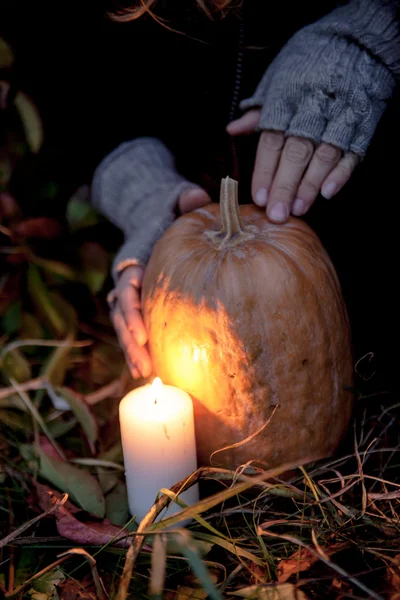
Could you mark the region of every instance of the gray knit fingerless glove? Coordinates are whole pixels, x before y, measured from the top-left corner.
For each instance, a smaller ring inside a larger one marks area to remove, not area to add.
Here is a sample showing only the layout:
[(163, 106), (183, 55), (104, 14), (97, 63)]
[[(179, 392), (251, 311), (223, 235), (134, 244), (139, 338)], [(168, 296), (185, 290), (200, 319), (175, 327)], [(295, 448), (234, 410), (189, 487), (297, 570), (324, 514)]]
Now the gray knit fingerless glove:
[(266, 72), (253, 96), (241, 102), (241, 109), (246, 110), (253, 107), (262, 107), (258, 130), (272, 129), (282, 131), (289, 135), (309, 138), (317, 143), (324, 142), (332, 144), (346, 151), (350, 150), (360, 155), (364, 155), (396, 84), (396, 78), (400, 73), (400, 45), (399, 22), (396, 14), (399, 2), (391, 0), (353, 0), (311, 25), (307, 26), (295, 34), (281, 51)]
[(112, 272), (115, 282), (121, 270), (132, 265), (140, 265), (145, 266), (156, 242), (175, 219), (177, 202), (184, 189), (199, 187), (185, 179), (177, 173), (171, 152), (158, 139), (146, 137), (122, 144), (107, 156), (96, 169), (92, 183), (91, 200), (94, 207), (124, 232), (126, 241), (117, 254), (114, 260)]

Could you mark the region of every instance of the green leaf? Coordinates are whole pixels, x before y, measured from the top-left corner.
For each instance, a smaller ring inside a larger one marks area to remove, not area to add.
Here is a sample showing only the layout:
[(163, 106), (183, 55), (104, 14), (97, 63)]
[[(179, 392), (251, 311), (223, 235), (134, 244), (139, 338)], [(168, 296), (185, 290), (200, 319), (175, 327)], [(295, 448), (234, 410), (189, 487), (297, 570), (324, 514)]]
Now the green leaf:
[(31, 256), (34, 263), (45, 271), (58, 276), (65, 280), (72, 281), (79, 281), (80, 277), (78, 272), (73, 268), (69, 265), (60, 261), (53, 260), (49, 259), (44, 259), (40, 257), (36, 256)]
[(3, 69), (11, 67), (14, 61), (14, 56), (11, 48), (7, 42), (2, 38), (0, 36), (0, 69)]
[(14, 103), (17, 109), (21, 119), (25, 134), (26, 140), (32, 152), (37, 154), (43, 142), (43, 131), (42, 122), (37, 108), (29, 97), (20, 91), (15, 95)]
[(43, 337), (43, 329), (37, 318), (33, 315), (29, 313), (25, 312), (21, 315), (21, 328), (20, 332), (19, 339), (34, 338), (39, 338), (39, 339)]
[(260, 586), (261, 585), (255, 585), (240, 589), (240, 590), (230, 593), (230, 595), (241, 597), (250, 600), (307, 600), (307, 598), (303, 592), (297, 587), (289, 583), (284, 583), (284, 584)]
[(89, 191), (87, 186), (83, 186), (76, 190), (75, 194), (71, 197), (67, 205), (66, 216), (67, 221), (71, 230), (75, 231), (79, 229), (92, 226), (98, 223), (99, 217), (91, 204), (87, 201)]
[(20, 553), (16, 566), (15, 579), (15, 587), (19, 586), (32, 576), (32, 575), (37, 569), (37, 565), (40, 564), (43, 559), (44, 550), (33, 549), (28, 547), (22, 547)]
[(115, 487), (105, 496), (106, 510), (106, 518), (115, 525), (123, 526), (129, 519), (129, 512), (126, 486), (123, 482), (119, 481)]
[(13, 412), (8, 410), (0, 409), (0, 423), (4, 424), (13, 429), (20, 430), (26, 430), (26, 422), (22, 416)]
[(63, 413), (55, 420), (47, 421), (47, 426), (49, 431), (55, 440), (56, 439), (65, 435), (73, 429), (77, 425), (77, 421), (75, 417), (66, 419), (64, 416), (67, 413)]
[(105, 512), (105, 502), (103, 494), (98, 482), (89, 472), (65, 461), (55, 459), (49, 456), (39, 447), (36, 448), (40, 459), (40, 474), (48, 481), (61, 491), (69, 494), (72, 501), (77, 504), (83, 509), (91, 513), (100, 518), (104, 518)]
[(95, 445), (98, 435), (98, 428), (97, 423), (93, 414), (83, 398), (70, 389), (68, 388), (62, 387), (56, 390), (57, 394), (66, 400), (76, 418), (80, 424), (85, 434), (93, 454), (95, 450)]
[(12, 303), (8, 310), (4, 314), (2, 318), (2, 327), (5, 333), (11, 336), (20, 330), (21, 326), (21, 301), (17, 301)]
[(19, 349), (13, 349), (5, 355), (0, 365), (4, 373), (9, 378), (15, 379), (18, 383), (22, 383), (32, 378), (32, 374), (31, 367), (24, 355)]
[(64, 573), (59, 569), (55, 569), (50, 571), (41, 577), (37, 579), (32, 583), (32, 589), (27, 593), (31, 594), (33, 600), (36, 593), (43, 594), (45, 598), (52, 598), (56, 591), (56, 587), (59, 583), (65, 579)]
[(82, 276), (84, 281), (89, 288), (92, 294), (97, 294), (102, 288), (109, 271), (109, 263), (110, 261), (108, 252), (99, 244), (95, 242), (84, 242), (80, 249), (80, 254), (82, 266)]
[(64, 317), (54, 303), (54, 298), (49, 291), (42, 278), (37, 267), (33, 264), (29, 264), (27, 274), (27, 279), (28, 291), (38, 313), (53, 333), (59, 338), (65, 337), (68, 332), (68, 327)]
[(0, 398), (0, 408), (6, 408), (17, 409), (25, 412), (29, 411), (26, 405), (23, 401), (17, 394), (10, 392), (10, 395), (6, 397)]

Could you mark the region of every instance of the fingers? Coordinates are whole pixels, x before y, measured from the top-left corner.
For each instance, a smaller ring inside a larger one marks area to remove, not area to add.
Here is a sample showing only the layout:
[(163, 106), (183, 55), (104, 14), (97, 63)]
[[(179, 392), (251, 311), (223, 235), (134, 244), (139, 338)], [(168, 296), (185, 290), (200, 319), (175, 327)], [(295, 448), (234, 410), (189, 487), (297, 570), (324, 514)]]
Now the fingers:
[(147, 377), (151, 374), (151, 361), (147, 350), (145, 346), (139, 346), (134, 340), (128, 329), (125, 319), (118, 302), (111, 311), (111, 318), (118, 337), (119, 342), (124, 352), (127, 363), (134, 378)]
[(227, 133), (233, 136), (238, 135), (248, 135), (254, 133), (259, 122), (260, 118), (261, 110), (259, 109), (252, 109), (247, 112), (240, 118), (229, 123), (226, 128)]
[(118, 296), (119, 305), (125, 320), (129, 332), (136, 343), (140, 346), (146, 345), (148, 338), (144, 325), (141, 312), (141, 308), (138, 290), (131, 285), (128, 285)]
[(211, 202), (211, 199), (207, 192), (201, 188), (190, 188), (183, 191), (178, 201), (178, 205), (180, 213), (183, 214), (187, 213), (202, 207)]
[(252, 181), (252, 196), (255, 203), (259, 206), (267, 206), (268, 193), (272, 186), (272, 183), (280, 161), (281, 154), (285, 141), (284, 134), (281, 132), (266, 131), (261, 134), (257, 150), (255, 164)]
[(267, 206), (267, 216), (274, 222), (280, 223), (284, 222), (288, 219), (296, 193), (301, 181), (306, 168), (312, 156), (314, 148), (312, 142), (301, 138), (289, 137), (284, 146), (278, 168), (272, 184)]
[(312, 205), (320, 193), (326, 198), (330, 199), (342, 188), (349, 179), (359, 161), (359, 157), (351, 151), (345, 154), (338, 148), (330, 144), (322, 143), (316, 147), (311, 141), (305, 138), (290, 136), (285, 139), (284, 132), (265, 131), (261, 134), (258, 146), (252, 180), (252, 196), (255, 203), (259, 206), (266, 206), (267, 215), (271, 221), (278, 223), (285, 223), (291, 214), (298, 216), (304, 215)]
[(330, 199), (339, 191), (340, 191), (350, 178), (356, 167), (359, 164), (360, 160), (359, 156), (351, 152), (347, 152), (325, 180), (322, 186), (321, 193), (326, 199)]
[(109, 302), (111, 306), (111, 318), (118, 337), (119, 342), (124, 352), (129, 367), (134, 378), (142, 377), (146, 377), (151, 374), (152, 368), (150, 357), (145, 345), (148, 339), (141, 312), (140, 293), (144, 271), (142, 267), (138, 266), (129, 266), (120, 275), (116, 288), (109, 294)]
[(293, 203), (292, 212), (295, 216), (300, 216), (306, 213), (316, 199), (321, 189), (323, 183), (328, 176), (339, 162), (342, 156), (341, 150), (333, 145), (323, 143), (317, 147), (302, 180), (297, 192), (297, 197)]

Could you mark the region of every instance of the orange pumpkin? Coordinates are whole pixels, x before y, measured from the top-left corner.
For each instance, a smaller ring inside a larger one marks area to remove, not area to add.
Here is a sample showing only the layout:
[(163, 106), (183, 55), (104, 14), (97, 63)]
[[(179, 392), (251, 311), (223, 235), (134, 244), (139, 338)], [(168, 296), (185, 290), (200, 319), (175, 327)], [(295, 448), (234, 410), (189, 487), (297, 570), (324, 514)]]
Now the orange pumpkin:
[(227, 178), (222, 180), (220, 205), (212, 204), (180, 217), (164, 234), (155, 246), (144, 276), (142, 303), (145, 324), (149, 334), (149, 347), (155, 372), (164, 382), (186, 390), (193, 397), (199, 464), (220, 464), (233, 467), (251, 460), (269, 467), (279, 466), (283, 463), (315, 459), (332, 455), (347, 430), (352, 411), (353, 399), (351, 391), (353, 369), (350, 332), (346, 310), (337, 276), (327, 253), (313, 230), (302, 219), (292, 218), (283, 225), (270, 222), (262, 209), (252, 205), (239, 206), (237, 198), (237, 181)]

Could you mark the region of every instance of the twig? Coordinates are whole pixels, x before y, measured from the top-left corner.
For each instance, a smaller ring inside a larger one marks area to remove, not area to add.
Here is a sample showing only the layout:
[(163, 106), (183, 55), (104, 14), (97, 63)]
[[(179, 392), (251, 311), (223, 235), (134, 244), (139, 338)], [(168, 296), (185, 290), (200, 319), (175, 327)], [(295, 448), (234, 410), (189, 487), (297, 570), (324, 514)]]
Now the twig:
[(88, 552), (81, 548), (73, 548), (57, 556), (62, 557), (67, 557), (76, 555), (80, 555), (84, 557), (87, 561), (91, 569), (93, 579), (95, 584), (97, 597), (101, 600), (104, 600), (103, 588), (100, 577), (99, 577), (96, 565), (96, 561), (93, 556), (88, 553)]
[(18, 546), (33, 545), (38, 545), (43, 546), (44, 544), (55, 543), (59, 543), (63, 542), (64, 544), (68, 541), (66, 539), (60, 536), (52, 536), (42, 537), (29, 536), (25, 537), (20, 537), (12, 541), (12, 545)]
[(58, 561), (55, 561), (34, 575), (14, 590), (6, 594), (6, 598), (10, 598), (19, 595), (35, 580), (41, 577), (54, 569), (67, 560), (72, 556), (81, 555), (87, 560), (90, 566), (96, 589), (97, 598), (104, 600), (104, 594), (102, 585), (97, 570), (95, 559), (87, 552), (81, 548), (73, 548), (59, 555)]
[(0, 548), (4, 547), (21, 534), (33, 525), (44, 517), (54, 512), (67, 501), (68, 497), (68, 493), (65, 493), (62, 498), (56, 500), (55, 504), (43, 513), (32, 519), (12, 532), (7, 536), (0, 541)]
[[(19, 384), (19, 389), (25, 392), (32, 391), (36, 391), (41, 389), (45, 387), (45, 380), (40, 377)], [(6, 398), (16, 393), (15, 389), (12, 385), (8, 387), (0, 388), (0, 399)]]
[(11, 351), (20, 347), (34, 346), (47, 347), (83, 347), (91, 345), (92, 341), (89, 340), (85, 341), (65, 341), (49, 340), (45, 340), (38, 338), (40, 339), (31, 339), (17, 340), (8, 344), (4, 347), (0, 353), (0, 358), (3, 359), (5, 355)]
[(121, 384), (120, 379), (116, 379), (108, 384), (93, 392), (89, 394), (85, 395), (85, 399), (86, 403), (90, 405), (94, 405), (103, 400), (109, 397), (115, 396), (119, 396), (121, 392)]

